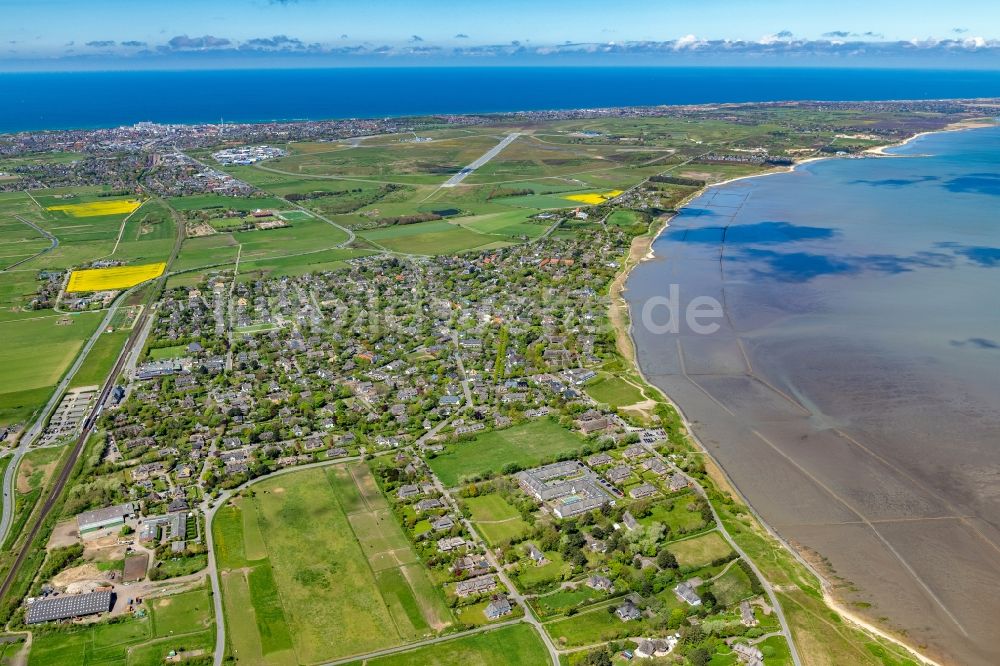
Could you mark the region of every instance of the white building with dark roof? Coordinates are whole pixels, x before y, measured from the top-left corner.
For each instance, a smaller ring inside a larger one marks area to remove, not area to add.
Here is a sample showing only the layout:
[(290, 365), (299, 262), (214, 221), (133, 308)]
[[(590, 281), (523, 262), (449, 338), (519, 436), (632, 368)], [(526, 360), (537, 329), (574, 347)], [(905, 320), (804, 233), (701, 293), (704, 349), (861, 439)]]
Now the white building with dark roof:
[(124, 525), (125, 518), (135, 515), (135, 506), (131, 503), (122, 504), (84, 512), (76, 516), (80, 535), (85, 536), (107, 529), (113, 529)]

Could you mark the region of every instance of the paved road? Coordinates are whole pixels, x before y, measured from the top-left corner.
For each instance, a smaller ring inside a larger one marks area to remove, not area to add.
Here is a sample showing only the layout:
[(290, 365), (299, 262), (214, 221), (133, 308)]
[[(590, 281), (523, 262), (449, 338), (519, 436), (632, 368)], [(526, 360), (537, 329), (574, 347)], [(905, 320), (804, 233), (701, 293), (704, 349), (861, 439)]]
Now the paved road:
[[(296, 209), (307, 213), (346, 233), (348, 237), (346, 240), (338, 244), (337, 247), (346, 247), (355, 240), (355, 235), (352, 230), (339, 224), (312, 210), (303, 207), (293, 202), (287, 202)], [(210, 166), (186, 153), (184, 155), (205, 169), (222, 170), (215, 167)], [(258, 168), (265, 170), (281, 173), (288, 173), (265, 167), (261, 165), (254, 165)], [(178, 152), (182, 152), (175, 147), (174, 150)]]
[(88, 339), (73, 363), (53, 392), (49, 400), (30, 427), (21, 436), (18, 446), (13, 453), (14, 457), (6, 468), (2, 485), (3, 494), (2, 511), (0, 518), (0, 544), (5, 540), (13, 519), (14, 481), (20, 460), (44, 429), (45, 424), (62, 399), (63, 395), (70, 385), (76, 373), (85, 361), (92, 347), (110, 324), (119, 307), (137, 286), (122, 293), (113, 303), (101, 324)]
[(59, 239), (41, 227), (31, 221), (17, 215), (12, 216), (19, 221), (29, 226), (47, 238), (50, 242), (50, 246), (29, 257), (18, 261), (0, 270), (0, 273), (8, 271), (51, 251), (59, 246)]
[[(142, 348), (151, 329), (149, 322), (151, 308), (144, 308), (133, 324), (133, 328), (111, 371), (105, 379), (93, 409), (84, 419), (80, 433), (32, 525), (26, 528), (27, 537), (0, 587), (0, 597), (6, 595), (30, 551), (31, 545), (58, 500), (95, 425), (102, 409), (114, 386), (116, 378), (134, 355), (136, 347)], [(23, 435), (4, 478), (3, 515), (0, 519), (0, 536), (5, 539), (13, 516), (13, 481), (17, 465), (28, 446), (38, 436), (61, 397), (104, 329), (109, 325), (117, 310), (133, 291), (153, 284), (163, 288), (168, 274), (165, 270), (163, 275), (151, 281), (143, 282), (124, 291), (113, 302), (100, 326), (86, 343), (45, 407), (41, 415)], [(176, 258), (185, 237), (184, 226), (179, 226), (173, 247), (166, 263), (168, 270)]]
[(521, 135), (515, 132), (508, 135), (495, 146), (471, 163), (462, 169), (448, 180), (440, 187), (449, 188), (454, 187), (461, 183), (464, 179), (480, 167), (484, 165), (492, 159)]
[(234, 495), (251, 485), (278, 476), (308, 469), (361, 460), (360, 457), (355, 456), (284, 468), (275, 472), (250, 480), (234, 488), (222, 492), (214, 502), (208, 499), (202, 500), (202, 509), (206, 517), (205, 527), (209, 577), (211, 582), (216, 625), (216, 638), (214, 652), (214, 666), (222, 666), (225, 651), (226, 629), (218, 567), (215, 557), (212, 525), (216, 512)]
[(512, 600), (521, 608), (524, 614), (524, 621), (532, 625), (540, 636), (548, 651), (553, 665), (558, 666), (560, 662), (559, 653), (541, 623), (535, 616), (525, 598), (509, 578), (502, 566), (488, 546), (475, 529), (471, 522), (461, 512), (456, 501), (435, 474), (431, 471), (431, 477), (437, 491), (442, 494), (448, 504), (460, 517), (461, 522), (470, 535), (473, 542), (482, 546), (486, 559), (496, 572), (496, 575), (508, 590), (507, 595)]
[(461, 384), (465, 396), (466, 404), (462, 407), (472, 407), (474, 402), (468, 378), (462, 359), (462, 351), (460, 346), (457, 332), (452, 331), (451, 336), (456, 349), (455, 354), (456, 363), (458, 368), (461, 379)]
[(519, 618), (503, 622), (481, 626), (473, 629), (441, 636), (378, 651), (362, 655), (358, 655), (324, 663), (320, 666), (338, 666), (342, 664), (356, 663), (380, 657), (398, 653), (407, 652), (423, 647), (467, 636), (494, 630), (520, 623), (523, 620)]
[[(706, 499), (711, 510), (714, 519), (717, 525), (717, 530), (741, 558), (746, 561), (760, 582), (779, 621), (781, 628), (781, 633), (786, 639), (794, 666), (802, 666), (801, 661), (783, 610), (772, 586), (754, 562), (732, 537), (727, 530), (715, 508), (708, 499), (705, 490), (695, 479), (689, 477), (697, 493)], [(675, 472), (682, 472), (671, 461), (663, 456), (650, 445), (644, 445), (648, 451)], [(693, 433), (689, 424), (684, 423), (689, 433)]]
[[(115, 380), (135, 346), (142, 346), (145, 342), (144, 334), (150, 330), (145, 321), (149, 314), (144, 310), (137, 320), (133, 331), (101, 388), (94, 406), (84, 420), (81, 430), (65, 462), (47, 495), (32, 525), (26, 528), (26, 536), (17, 555), (0, 588), (0, 598), (8, 593), (32, 547), (32, 543), (55, 506), (66, 484), (74, 471), (77, 461), (98, 419), (102, 407), (108, 398), (115, 384)], [(13, 488), (5, 488), (5, 507), (4, 516), (12, 516), (12, 501)], [(79, 354), (71, 370), (74, 375), (87, 354)], [(111, 308), (99, 332), (107, 325), (113, 313)], [(113, 308), (120, 304), (130, 289), (117, 298)], [(45, 423), (43, 418), (34, 424), (39, 428)], [(63, 382), (68, 383), (72, 375), (68, 374)], [(87, 344), (93, 346), (94, 337)], [(59, 395), (62, 391), (57, 391), (55, 395)], [(89, 352), (89, 345), (85, 350)]]

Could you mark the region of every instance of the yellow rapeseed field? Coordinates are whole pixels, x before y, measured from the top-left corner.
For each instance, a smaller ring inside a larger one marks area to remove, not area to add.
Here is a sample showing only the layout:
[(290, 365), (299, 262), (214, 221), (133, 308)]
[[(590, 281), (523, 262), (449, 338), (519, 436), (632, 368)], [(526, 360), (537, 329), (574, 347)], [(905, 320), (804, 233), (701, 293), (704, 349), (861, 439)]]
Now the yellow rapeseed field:
[(66, 292), (82, 292), (124, 289), (161, 275), (164, 271), (166, 266), (165, 262), (131, 266), (124, 266), (105, 268), (75, 270), (71, 273)]
[(140, 201), (133, 199), (125, 199), (123, 200), (109, 200), (57, 205), (47, 207), (46, 210), (53, 211), (62, 211), (74, 217), (89, 217), (132, 213), (141, 205)]
[(597, 192), (568, 195), (564, 197), (565, 199), (591, 205), (595, 205), (600, 204), (609, 199), (614, 198), (622, 194), (623, 190), (612, 190), (605, 192)]

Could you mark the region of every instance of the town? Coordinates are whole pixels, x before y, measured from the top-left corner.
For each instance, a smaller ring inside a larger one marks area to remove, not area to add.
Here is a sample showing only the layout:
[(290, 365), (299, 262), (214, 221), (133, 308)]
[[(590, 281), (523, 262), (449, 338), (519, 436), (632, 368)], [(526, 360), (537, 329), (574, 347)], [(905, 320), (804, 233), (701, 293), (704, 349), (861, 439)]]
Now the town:
[(799, 665), (796, 641), (825, 641), (837, 655), (857, 655), (863, 645), (909, 664), (909, 652), (835, 616), (814, 566), (799, 559), (759, 522), (668, 400), (635, 367), (623, 281), (681, 206), (715, 183), (787, 169), (801, 159), (842, 154), (872, 157), (877, 146), (981, 116), (991, 102), (816, 103), (692, 106), (288, 123), (130, 126), (0, 136), (0, 210), (6, 237), (20, 248), (15, 271), (0, 272), (0, 300), (9, 342), (0, 357), (20, 383), (0, 393), (0, 468), (4, 475), (2, 655), (27, 654), (28, 663), (90, 663), (99, 652), (112, 663), (429, 663), (492, 654), (509, 663), (607, 664), (628, 662)]

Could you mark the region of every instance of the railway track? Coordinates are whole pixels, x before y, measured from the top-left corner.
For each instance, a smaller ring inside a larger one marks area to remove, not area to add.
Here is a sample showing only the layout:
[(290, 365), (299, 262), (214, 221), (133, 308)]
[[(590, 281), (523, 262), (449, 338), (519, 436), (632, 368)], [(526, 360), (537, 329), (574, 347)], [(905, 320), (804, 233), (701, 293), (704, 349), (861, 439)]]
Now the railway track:
[(146, 320), (150, 316), (149, 308), (145, 308), (133, 327), (133, 331), (122, 350), (115, 365), (103, 384), (94, 408), (84, 421), (81, 431), (66, 462), (63, 466), (19, 550), (16, 558), (0, 586), (0, 599), (5, 598), (25, 561), (32, 549), (32, 544), (52, 511), (71, 476), (87, 440), (92, 432), (104, 405), (114, 387), (116, 379), (124, 367), (131, 352), (143, 336)]

